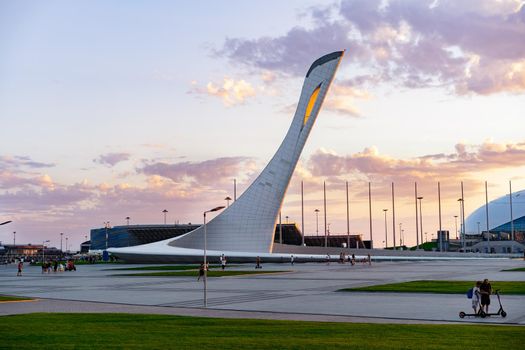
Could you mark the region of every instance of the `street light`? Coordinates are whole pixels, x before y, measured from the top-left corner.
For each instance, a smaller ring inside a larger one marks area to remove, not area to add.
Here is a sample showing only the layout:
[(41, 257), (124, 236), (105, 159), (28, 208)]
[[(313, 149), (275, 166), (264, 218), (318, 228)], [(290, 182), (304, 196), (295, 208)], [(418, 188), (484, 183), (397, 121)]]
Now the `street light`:
[(63, 248), (62, 243), (64, 233), (60, 233), (60, 249), (61, 253), (63, 252)]
[(387, 230), (387, 213), (388, 209), (384, 208), (386, 209), (383, 209), (384, 214), (385, 230), (385, 248), (388, 248)]
[(316, 234), (318, 237), (319, 233), (319, 229), (318, 214), (320, 211), (319, 209), (315, 209), (314, 211), (316, 214)]
[[(400, 240), (400, 249), (403, 250), (403, 238), (402, 231), (403, 233), (402, 227), (402, 223), (399, 223)], [(395, 241), (394, 243), (394, 250), (395, 248)]]
[[(423, 241), (423, 233), (422, 216), (422, 201), (423, 197), (421, 196), (417, 197), (417, 198), (419, 201), (419, 207), (420, 223), (421, 241)], [(419, 247), (418, 248), (419, 250)]]
[(13, 234), (13, 245), (16, 245), (16, 231), (14, 231)]
[(462, 241), (462, 245), (464, 253), (465, 251), (466, 244), (465, 237), (465, 228), (463, 222), (464, 218), (463, 218), (464, 202), (463, 198), (459, 198), (457, 201), (459, 202), (460, 206), (460, 217), (461, 223), (460, 234), (460, 238)]
[(66, 252), (68, 252), (68, 238), (66, 235)]
[(287, 225), (288, 223), (289, 216), (285, 216), (286, 222)]
[(169, 212), (165, 209), (161, 212), (164, 213), (164, 225), (166, 225), (166, 214)]
[(42, 251), (42, 264), (44, 264), (45, 260), (45, 243), (47, 243), (51, 241), (49, 240), (45, 240), (44, 242), (43, 240)]
[(455, 221), (455, 226), (456, 240), (458, 239), (458, 234), (457, 225), (457, 221), (458, 215), (454, 215)]
[(104, 221), (105, 229), (105, 241), (106, 251), (108, 248), (108, 230), (110, 223), (109, 221), (105, 222)]
[(224, 199), (227, 201), (227, 207), (229, 207), (229, 203), (232, 199), (232, 198), (228, 196)]
[(128, 226), (129, 226), (130, 218), (128, 215), (125, 219), (126, 219), (127, 225)]
[(203, 213), (204, 221), (204, 259), (203, 257), (204, 263), (204, 307), (207, 307), (207, 231), (206, 214), (210, 212), (213, 212), (221, 210), (225, 208), (224, 206), (218, 206)]

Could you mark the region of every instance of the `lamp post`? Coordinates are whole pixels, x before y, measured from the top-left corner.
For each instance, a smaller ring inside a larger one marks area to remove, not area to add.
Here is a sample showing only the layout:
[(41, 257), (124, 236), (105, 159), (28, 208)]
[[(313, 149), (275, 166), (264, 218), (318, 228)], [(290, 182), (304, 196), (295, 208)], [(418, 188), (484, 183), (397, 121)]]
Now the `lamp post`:
[(384, 208), (386, 209), (383, 209), (384, 214), (385, 230), (385, 248), (388, 248), (387, 230), (387, 213), (388, 209)]
[[(402, 223), (399, 223), (400, 240), (399, 241), (400, 245), (400, 249), (403, 250), (402, 248), (403, 244), (402, 226)], [(395, 248), (395, 243), (394, 245), (394, 250)]]
[(203, 213), (204, 221), (204, 258), (203, 256), (204, 265), (204, 307), (207, 307), (207, 231), (206, 214), (210, 212), (213, 212), (218, 211), (225, 208), (224, 206), (218, 206)]
[(286, 222), (287, 225), (289, 222), (289, 216), (285, 216)]
[(315, 209), (314, 211), (316, 215), (316, 234), (318, 237), (319, 233), (319, 227), (318, 214), (320, 211), (319, 209)]
[(63, 237), (64, 233), (62, 231), (60, 234), (60, 250), (62, 254), (63, 250), (63, 247), (62, 243), (63, 241)]
[(463, 223), (463, 202), (464, 204), (463, 198), (459, 198), (457, 201), (459, 202), (460, 206), (460, 220), (461, 224), (460, 229), (460, 239), (462, 242), (463, 251), (465, 251), (466, 244), (465, 239), (465, 229)]
[(456, 240), (458, 239), (458, 234), (457, 225), (457, 221), (458, 215), (454, 215), (455, 221), (455, 226)]
[(425, 232), (425, 242), (428, 242), (427, 236), (427, 232)]
[(105, 247), (107, 251), (108, 248), (108, 230), (110, 223), (111, 222), (107, 221), (105, 223), (104, 221), (105, 229)]
[(128, 215), (125, 219), (126, 219), (127, 226), (129, 226), (130, 218)]
[(164, 225), (166, 225), (166, 215), (168, 212), (165, 208), (162, 212), (164, 215)]
[(50, 240), (45, 240), (44, 242), (43, 240), (42, 251), (42, 265), (45, 261), (45, 243), (50, 242)]
[(13, 234), (13, 245), (16, 245), (16, 231), (14, 231)]
[(421, 196), (417, 197), (417, 198), (419, 201), (419, 211), (420, 219), (419, 221), (420, 225), (421, 241), (424, 239), (422, 239), (423, 235), (423, 231), (422, 216), (422, 201), (423, 197)]
[(227, 204), (227, 209), (229, 207), (229, 203), (232, 199), (232, 198), (228, 196), (223, 200), (226, 200)]

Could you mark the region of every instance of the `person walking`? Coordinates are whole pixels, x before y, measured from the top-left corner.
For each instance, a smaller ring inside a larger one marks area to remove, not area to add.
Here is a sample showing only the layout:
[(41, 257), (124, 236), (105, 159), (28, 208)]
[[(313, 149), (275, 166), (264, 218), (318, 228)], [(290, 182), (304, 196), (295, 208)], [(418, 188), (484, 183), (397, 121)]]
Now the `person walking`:
[(262, 268), (261, 263), (261, 261), (260, 256), (257, 256), (256, 259), (256, 267), (254, 268), (258, 269)]
[(198, 282), (202, 277), (204, 280), (204, 274), (205, 270), (204, 263), (201, 263), (199, 269)]
[(291, 265), (293, 266), (294, 264), (294, 258), (293, 253), (290, 258)]
[(18, 267), (17, 277), (18, 276), (22, 276), (23, 264), (22, 260), (21, 262), (20, 260), (17, 267)]

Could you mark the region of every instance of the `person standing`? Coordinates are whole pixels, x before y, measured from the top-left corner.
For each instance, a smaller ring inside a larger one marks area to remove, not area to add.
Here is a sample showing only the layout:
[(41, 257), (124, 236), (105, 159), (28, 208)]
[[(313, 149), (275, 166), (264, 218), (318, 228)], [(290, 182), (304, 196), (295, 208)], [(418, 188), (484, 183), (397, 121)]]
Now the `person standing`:
[(256, 259), (256, 267), (254, 268), (258, 269), (262, 268), (261, 263), (261, 261), (260, 256), (257, 256)]
[(294, 258), (293, 253), (290, 258), (291, 265), (293, 266), (294, 264)]
[(17, 267), (18, 267), (17, 277), (18, 276), (22, 276), (23, 264), (22, 260), (21, 262), (20, 260)]
[(488, 279), (484, 279), (484, 280), (479, 289), (480, 289), (481, 299), (481, 309), (483, 310), (484, 306), (485, 308), (484, 312), (485, 311), (488, 315), (489, 312), (490, 298), (491, 293), (492, 295), (492, 288), (490, 283)]
[(472, 292), (472, 307), (474, 311), (474, 314), (477, 314), (480, 301), (480, 287), (482, 283), (481, 281), (477, 281), (475, 287), (473, 287)]
[(226, 266), (226, 262), (227, 262), (226, 258), (224, 254), (222, 254), (220, 258), (221, 266), (222, 270), (224, 271)]

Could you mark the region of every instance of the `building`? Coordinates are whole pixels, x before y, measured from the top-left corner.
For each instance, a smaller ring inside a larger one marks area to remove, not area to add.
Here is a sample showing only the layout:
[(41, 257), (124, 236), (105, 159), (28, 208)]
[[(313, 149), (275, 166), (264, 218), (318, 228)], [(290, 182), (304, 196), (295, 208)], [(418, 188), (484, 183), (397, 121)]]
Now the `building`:
[(192, 231), (201, 226), (193, 224), (177, 224), (175, 225), (132, 225), (108, 227), (92, 229), (90, 233), (90, 250), (105, 250), (106, 248), (125, 247), (135, 246), (164, 240), (177, 237)]
[[(465, 223), (465, 236), (466, 250), (476, 252), (505, 253), (516, 252), (520, 253), (524, 251), (525, 247), (525, 190), (512, 193), (512, 207), (510, 194), (498, 198), (488, 203), (488, 206), (482, 205), (466, 218)], [(487, 206), (488, 208), (488, 223), (487, 220)]]
[[(280, 259), (276, 254), (272, 255), (277, 218), (289, 183), (307, 139), (315, 122), (343, 55), (344, 51), (337, 51), (315, 60), (307, 71), (297, 107), (289, 129), (278, 150), (256, 179), (237, 200), (207, 223), (185, 234), (158, 242), (136, 246), (129, 245), (125, 248), (112, 248), (108, 251), (126, 261), (196, 261), (200, 259), (205, 248), (210, 256), (216, 257), (225, 254), (237, 261), (252, 261), (255, 256)], [(224, 207), (211, 207), (203, 209), (204, 221), (208, 212), (220, 210)]]

